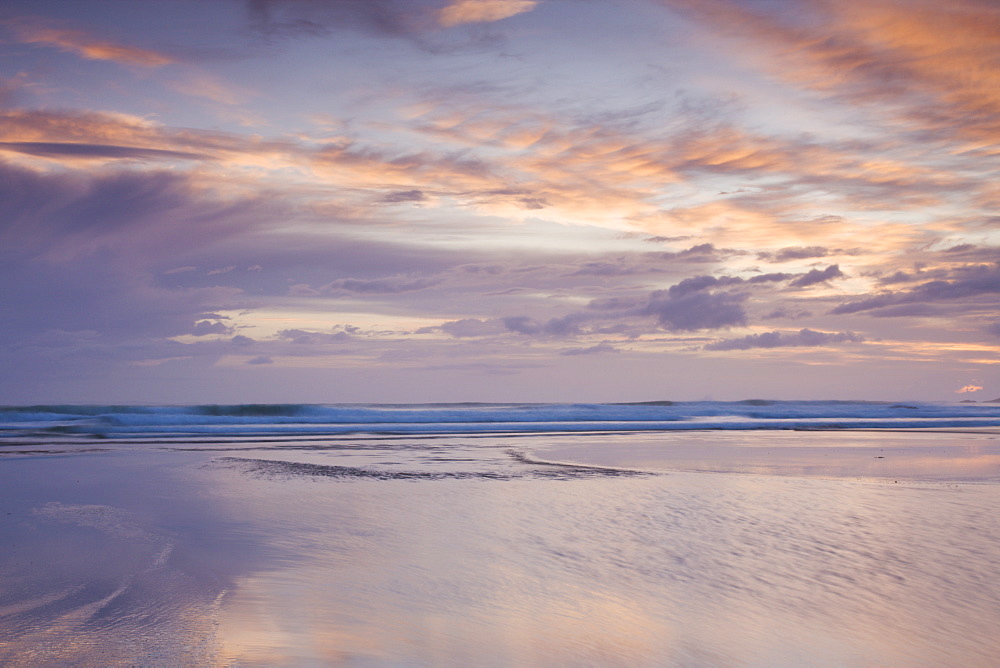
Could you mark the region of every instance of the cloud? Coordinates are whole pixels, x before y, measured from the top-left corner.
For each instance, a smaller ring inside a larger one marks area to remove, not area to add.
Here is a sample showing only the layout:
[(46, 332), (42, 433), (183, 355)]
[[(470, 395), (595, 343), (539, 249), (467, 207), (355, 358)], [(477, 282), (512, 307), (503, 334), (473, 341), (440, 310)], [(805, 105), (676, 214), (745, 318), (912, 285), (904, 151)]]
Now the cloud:
[(250, 27), (267, 39), (321, 37), (335, 32), (348, 31), (377, 38), (406, 40), (419, 49), (434, 56), (471, 49), (494, 48), (503, 43), (500, 34), (485, 30), (460, 30), (462, 26), (496, 22), (530, 10), (537, 3), (533, 0), (453, 0), (449, 5), (443, 0), (246, 0)]
[(661, 252), (645, 253), (591, 261), (583, 263), (578, 270), (569, 275), (576, 276), (590, 275), (603, 276), (621, 276), (648, 273), (662, 273), (670, 266), (674, 266), (680, 263), (720, 263), (731, 257), (741, 255), (743, 252), (730, 249), (719, 249), (709, 242), (675, 252)]
[(508, 18), (534, 9), (538, 3), (534, 0), (453, 0), (450, 4), (440, 10), (438, 16), (438, 20), (443, 27), (452, 27), (463, 24), (493, 22)]
[(955, 393), (961, 394), (981, 391), (984, 387), (970, 384), (963, 387), (955, 391)]
[(195, 323), (190, 332), (195, 336), (220, 335), (231, 334), (233, 329), (220, 322), (213, 322), (206, 320), (202, 320)]
[(501, 318), (503, 325), (510, 331), (522, 334), (533, 335), (567, 336), (579, 333), (581, 324), (591, 317), (584, 313), (572, 313), (566, 316), (550, 319), (543, 322), (527, 316), (514, 316)]
[(583, 355), (589, 355), (609, 353), (619, 353), (621, 350), (606, 342), (602, 342), (602, 343), (592, 346), (584, 348), (573, 348), (564, 350), (559, 353), (562, 355), (574, 356)]
[(422, 333), (438, 330), (457, 338), (475, 337), (495, 335), (508, 331), (501, 320), (497, 319), (482, 320), (477, 318), (465, 318), (460, 320), (447, 322), (438, 327), (423, 328), (417, 332)]
[(369, 279), (343, 278), (332, 281), (323, 288), (323, 292), (334, 293), (338, 292), (370, 294), (396, 294), (426, 289), (440, 283), (442, 279), (438, 278), (417, 278), (406, 276), (391, 276), (383, 278)]
[(668, 5), (715, 26), (736, 39), (753, 41), (757, 57), (761, 48), (772, 55), (765, 67), (790, 83), (862, 104), (878, 104), (917, 131), (974, 140), (997, 141), (1000, 133), (1000, 77), (997, 72), (995, 46), (1000, 36), (1000, 8), (991, 0), (955, 0), (949, 3), (921, 0), (902, 3), (891, 0), (872, 0), (862, 3), (841, 3), (811, 0), (795, 4), (795, 12), (786, 11), (786, 3), (748, 3), (735, 0), (662, 0)]
[(225, 163), (223, 159), (235, 156), (268, 153), (276, 159), (280, 153), (289, 151), (289, 142), (269, 142), (222, 132), (191, 129), (170, 129), (144, 118), (122, 113), (32, 109), (0, 109), (0, 141), (4, 142), (8, 151), (53, 158), (108, 158), (212, 160), (221, 168)]
[[(831, 310), (831, 314), (848, 314), (860, 312), (869, 312), (873, 315), (881, 314), (888, 315), (892, 313), (885, 307), (965, 300), (1000, 293), (1000, 263), (993, 265), (976, 265), (960, 267), (953, 270), (951, 280), (933, 280), (918, 285), (907, 291), (887, 292), (859, 300), (842, 304)], [(912, 311), (900, 310), (898, 315), (911, 315)], [(879, 313), (874, 312), (880, 309)]]
[(806, 247), (788, 247), (782, 248), (774, 252), (758, 252), (756, 256), (762, 260), (773, 262), (785, 262), (793, 260), (807, 259), (824, 257), (830, 254), (829, 249), (821, 246), (810, 246)]
[(804, 328), (792, 334), (775, 331), (758, 334), (754, 334), (739, 338), (729, 339), (723, 339), (703, 346), (704, 350), (716, 351), (743, 350), (755, 348), (800, 347), (806, 346), (811, 347), (827, 346), (846, 343), (858, 343), (866, 340), (862, 336), (852, 332), (822, 332)]
[(660, 325), (670, 331), (692, 331), (704, 329), (718, 329), (746, 324), (746, 313), (742, 305), (747, 295), (722, 292), (707, 292), (700, 289), (690, 292), (685, 288), (672, 292), (677, 286), (673, 286), (670, 290), (653, 292), (646, 304), (637, 311), (643, 315), (654, 316)]
[(628, 264), (623, 258), (617, 258), (611, 261), (605, 260), (600, 260), (583, 263), (581, 267), (570, 275), (575, 276), (622, 276), (653, 271), (657, 271), (657, 269), (652, 267), (645, 267)]
[(100, 172), (91, 177), (80, 172), (47, 174), (0, 163), (0, 232), (8, 244), (16, 245), (22, 253), (40, 253), (51, 259), (89, 254), (103, 247), (168, 253), (170, 244), (191, 248), (229, 233), (239, 216), (250, 213), (255, 203), (248, 201), (222, 202), (201, 191), (184, 175), (165, 171), (126, 171)]
[(759, 274), (746, 279), (746, 283), (753, 284), (784, 281), (795, 278), (796, 274), (779, 272), (775, 273)]
[(8, 150), (31, 155), (49, 157), (79, 157), (141, 159), (166, 159), (199, 160), (209, 159), (209, 155), (184, 151), (99, 144), (90, 144), (59, 142), (0, 142), (0, 150)]
[(388, 36), (406, 36), (427, 28), (426, 3), (403, 0), (274, 0), (247, 0), (246, 4), (253, 27), (267, 36), (315, 36), (324, 35), (338, 28), (348, 28)]
[(944, 314), (944, 310), (939, 306), (923, 303), (904, 303), (884, 307), (871, 311), (869, 315), (882, 318), (905, 317), (930, 317), (939, 316)]
[(173, 58), (151, 50), (118, 44), (108, 41), (99, 39), (79, 30), (62, 29), (46, 27), (29, 21), (22, 21), (13, 24), (19, 41), (23, 43), (38, 44), (55, 47), (65, 52), (73, 53), (87, 59), (113, 61), (121, 64), (148, 67), (160, 67), (175, 62)]
[(813, 269), (792, 282), (790, 285), (794, 287), (805, 287), (844, 276), (838, 265), (831, 265), (823, 270)]
[(208, 276), (225, 274), (235, 270), (236, 267), (234, 265), (230, 265), (230, 266), (213, 269), (207, 272)]
[(987, 332), (995, 336), (1000, 337), (1000, 321), (996, 321), (988, 325), (985, 329)]
[(351, 342), (354, 338), (348, 331), (323, 332), (314, 332), (298, 329), (286, 329), (277, 332), (277, 338), (297, 344), (303, 345), (341, 343)]
[[(0, 285), (0, 312), (4, 312), (4, 327), (0, 329), (0, 344), (9, 353), (29, 347), (54, 330), (96, 332), (96, 339), (62, 345), (66, 353), (140, 362), (144, 351), (163, 358), (183, 355), (183, 344), (167, 343), (166, 338), (184, 335), (206, 336), (231, 333), (226, 325), (216, 322), (219, 313), (238, 307), (244, 301), (238, 288), (215, 285), (173, 289), (157, 284), (164, 279), (181, 279), (191, 273), (167, 275), (149, 269), (162, 259), (166, 267), (177, 266), (175, 260), (189, 250), (207, 247), (242, 230), (252, 229), (266, 206), (256, 212), (254, 202), (221, 201), (196, 188), (186, 176), (168, 172), (42, 173), (0, 163)], [(55, 363), (52, 352), (33, 359)]]
[(422, 191), (415, 189), (391, 192), (382, 197), (380, 201), (387, 203), (425, 202), (429, 197)]
[(698, 262), (713, 262), (720, 261), (733, 254), (733, 251), (727, 251), (718, 249), (711, 243), (703, 243), (686, 249), (673, 254), (664, 254), (664, 256), (678, 260)]
[(265, 355), (261, 355), (252, 358), (246, 361), (246, 364), (251, 365), (264, 365), (273, 364), (274, 360), (270, 357)]

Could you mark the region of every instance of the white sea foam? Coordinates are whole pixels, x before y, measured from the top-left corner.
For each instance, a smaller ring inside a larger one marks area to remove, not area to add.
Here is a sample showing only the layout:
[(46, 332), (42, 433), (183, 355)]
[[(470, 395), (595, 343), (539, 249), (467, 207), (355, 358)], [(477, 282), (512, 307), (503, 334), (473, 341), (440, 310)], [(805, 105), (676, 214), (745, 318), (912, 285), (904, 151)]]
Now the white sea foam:
[(772, 401), (752, 400), (740, 402), (659, 402), (644, 404), (514, 404), (334, 405), (278, 404), (173, 406), (45, 406), (0, 408), (0, 430), (65, 432), (113, 437), (197, 434), (227, 435), (308, 434), (333, 434), (367, 432), (411, 434), (580, 431), (640, 431), (686, 429), (874, 429), (1000, 427), (1000, 404), (894, 403), (839, 401)]

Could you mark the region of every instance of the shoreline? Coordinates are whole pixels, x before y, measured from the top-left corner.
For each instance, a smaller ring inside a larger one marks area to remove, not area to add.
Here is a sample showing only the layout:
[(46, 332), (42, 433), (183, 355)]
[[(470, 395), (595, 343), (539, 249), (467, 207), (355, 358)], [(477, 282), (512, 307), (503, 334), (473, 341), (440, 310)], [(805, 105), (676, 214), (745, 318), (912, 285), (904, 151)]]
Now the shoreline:
[(898, 485), (862, 484), (853, 476), (742, 475), (733, 471), (620, 474), (614, 470), (540, 464), (508, 450), (553, 453), (577, 445), (580, 460), (601, 451), (610, 459), (700, 456), (704, 463), (742, 456), (856, 463), (908, 443), (957, 455), (977, 448), (991, 457), (1000, 446), (1000, 434), (835, 430), (675, 431), (667, 432), (482, 435), (349, 436), (213, 443), (101, 441), (104, 453), (64, 447), (60, 453), (0, 457), (5, 493), (0, 583), (9, 594), (0, 618), (0, 663), (7, 665), (482, 665), (614, 665), (651, 666), (685, 664), (695, 655), (720, 665), (798, 665), (817, 655), (836, 665), (942, 663), (981, 665), (1000, 651), (991, 622), (1000, 614), (1000, 590), (993, 579), (1000, 547), (1000, 526), (995, 517), (1000, 485), (965, 479), (932, 485), (900, 477)]

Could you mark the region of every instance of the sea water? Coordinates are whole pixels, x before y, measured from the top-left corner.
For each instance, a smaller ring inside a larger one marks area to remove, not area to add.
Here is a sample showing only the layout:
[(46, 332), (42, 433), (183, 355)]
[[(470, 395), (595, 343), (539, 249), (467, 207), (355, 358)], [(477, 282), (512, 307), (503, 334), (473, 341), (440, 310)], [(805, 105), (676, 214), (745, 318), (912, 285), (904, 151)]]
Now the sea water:
[(290, 433), (327, 434), (369, 432), (408, 434), (567, 431), (631, 431), (709, 429), (950, 428), (1000, 425), (1000, 403), (946, 403), (839, 401), (785, 401), (747, 400), (736, 402), (682, 402), (660, 401), (625, 404), (484, 404), (480, 403), (404, 405), (374, 404), (274, 404), (167, 406), (55, 405), (0, 407), (0, 430), (31, 430), (113, 437), (151, 435), (226, 434), (255, 435)]
[[(653, 666), (754, 665), (991, 665), (1000, 654), (995, 628), (1000, 616), (1000, 412), (994, 406), (788, 402), (700, 403), (651, 406), (536, 406), (30, 407), (6, 411), (0, 443), (0, 542), (0, 664), (17, 666), (62, 665)], [(688, 429), (643, 429), (644, 425), (680, 423)]]

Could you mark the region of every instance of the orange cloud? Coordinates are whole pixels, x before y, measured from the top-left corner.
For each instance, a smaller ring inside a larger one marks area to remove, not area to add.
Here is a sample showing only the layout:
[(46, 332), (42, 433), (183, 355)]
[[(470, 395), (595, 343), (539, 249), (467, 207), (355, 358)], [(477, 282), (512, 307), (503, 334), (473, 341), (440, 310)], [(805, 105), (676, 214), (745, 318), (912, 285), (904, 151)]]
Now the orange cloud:
[(74, 53), (88, 59), (113, 61), (123, 64), (147, 67), (157, 67), (173, 63), (172, 58), (150, 50), (121, 45), (95, 38), (82, 31), (76, 30), (48, 28), (38, 26), (22, 25), (18, 30), (20, 42), (49, 45), (69, 53)]
[(1000, 141), (1000, 74), (995, 46), (1000, 40), (1000, 7), (990, 0), (954, 0), (945, 4), (933, 0), (845, 2), (810, 0), (801, 3), (804, 12), (796, 12), (795, 24), (783, 16), (747, 9), (747, 5), (733, 0), (662, 0), (666, 4), (679, 8), (739, 39), (750, 39), (747, 57), (787, 82), (860, 102), (885, 104), (895, 117), (906, 121), (910, 129), (960, 138), (978, 147)]
[(961, 394), (980, 391), (985, 388), (982, 386), (973, 385), (969, 384), (955, 391), (955, 393)]
[(494, 22), (533, 10), (537, 4), (537, 0), (453, 0), (449, 5), (440, 10), (438, 17), (439, 24), (444, 27), (453, 27), (459, 25), (473, 23)]

